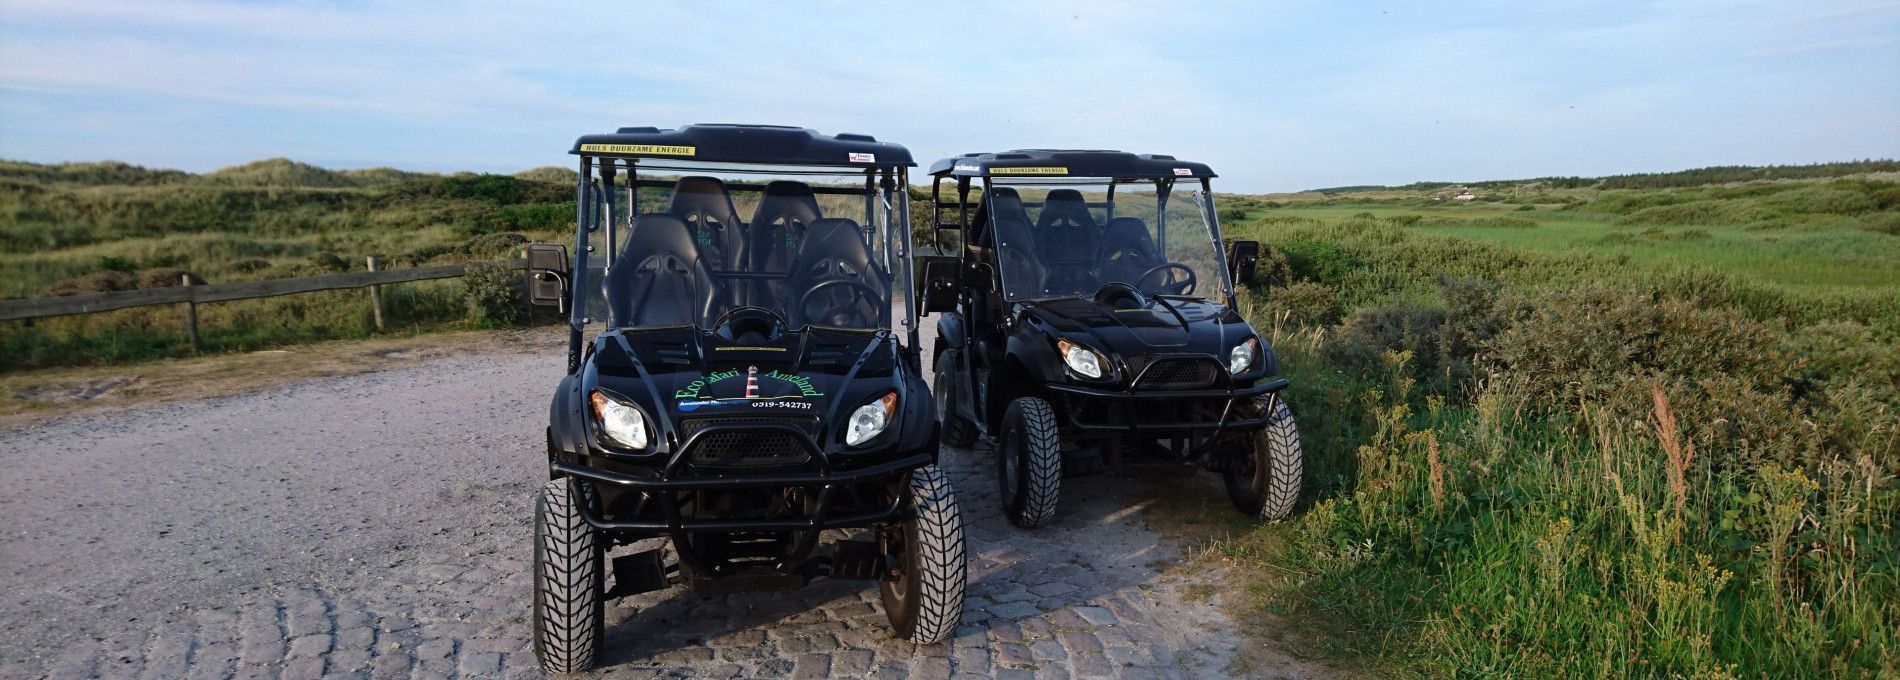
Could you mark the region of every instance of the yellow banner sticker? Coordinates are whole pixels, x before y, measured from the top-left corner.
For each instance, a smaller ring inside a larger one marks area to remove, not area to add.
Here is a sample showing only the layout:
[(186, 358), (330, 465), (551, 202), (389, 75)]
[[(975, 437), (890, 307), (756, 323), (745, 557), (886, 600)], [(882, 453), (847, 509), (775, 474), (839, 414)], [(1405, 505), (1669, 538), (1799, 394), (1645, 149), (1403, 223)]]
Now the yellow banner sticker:
[(757, 346), (723, 346), (712, 348), (716, 351), (759, 351), (784, 352), (788, 349), (781, 347)]
[(692, 157), (696, 155), (696, 146), (603, 144), (582, 144), (580, 151), (588, 152), (680, 156)]
[(1067, 167), (993, 167), (988, 170), (990, 175), (1068, 175)]

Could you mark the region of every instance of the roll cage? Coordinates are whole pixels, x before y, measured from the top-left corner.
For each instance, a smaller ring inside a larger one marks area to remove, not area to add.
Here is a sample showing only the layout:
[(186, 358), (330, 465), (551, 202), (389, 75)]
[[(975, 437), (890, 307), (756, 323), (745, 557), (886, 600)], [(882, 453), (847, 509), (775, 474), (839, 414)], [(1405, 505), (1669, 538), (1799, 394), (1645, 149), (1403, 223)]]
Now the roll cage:
[[(1060, 286), (1026, 291), (1020, 276), (1012, 282), (1008, 235), (999, 229), (997, 199), (1009, 200), (1018, 212), (1034, 208), (1041, 214), (1031, 228), (1017, 234), (1017, 238), (1041, 238), (1050, 225), (1054, 201), (1061, 199), (1069, 210), (1093, 211), (1102, 218), (1085, 229), (1099, 235), (1134, 230), (1135, 225), (1117, 223), (1117, 190), (1152, 186), (1152, 222), (1138, 225), (1149, 229), (1149, 248), (1159, 254), (1169, 254), (1169, 200), (1180, 197), (1179, 188), (1189, 189), (1198, 201), (1199, 223), (1180, 237), (1206, 243), (1213, 253), (1208, 272), (1219, 279), (1219, 300), (1234, 308), (1234, 274), (1251, 279), (1252, 255), (1242, 264), (1220, 252), (1223, 239), (1215, 212), (1210, 182), (1217, 175), (1205, 164), (1178, 160), (1172, 156), (1101, 150), (1027, 149), (993, 153), (973, 153), (939, 161), (930, 167), (932, 242), (940, 256), (957, 255), (990, 280), (987, 290), (1002, 292), (997, 302), (1092, 294), (1095, 287)], [(1057, 267), (1094, 269), (1097, 252), (1071, 252)], [(1041, 197), (1020, 197), (1015, 192), (1021, 187), (1038, 187), (1049, 191)], [(943, 304), (925, 304), (928, 311), (947, 311)], [(955, 244), (944, 243), (950, 231), (960, 236)], [(949, 266), (927, 261), (926, 269)], [(1084, 251), (1095, 251), (1093, 245), (1079, 247)], [(1162, 256), (1155, 265), (1170, 261)], [(1096, 196), (1084, 195), (1092, 187)]]
[[(823, 135), (804, 128), (754, 125), (701, 124), (672, 129), (634, 127), (579, 138), (569, 153), (579, 156), (574, 249), (560, 271), (535, 264), (549, 261), (531, 250), (529, 260), (536, 279), (559, 285), (559, 301), (569, 312), (568, 372), (580, 368), (587, 325), (600, 321), (613, 328), (691, 325), (708, 329), (723, 313), (742, 307), (763, 307), (783, 315), (793, 326), (816, 325), (874, 331), (900, 324), (911, 348), (919, 343), (912, 271), (908, 172), (914, 164), (907, 149), (860, 134)], [(795, 309), (823, 291), (815, 308), (839, 314), (809, 314)], [(536, 303), (550, 303), (538, 284), (530, 289)], [(826, 308), (825, 303), (852, 296), (849, 302)]]

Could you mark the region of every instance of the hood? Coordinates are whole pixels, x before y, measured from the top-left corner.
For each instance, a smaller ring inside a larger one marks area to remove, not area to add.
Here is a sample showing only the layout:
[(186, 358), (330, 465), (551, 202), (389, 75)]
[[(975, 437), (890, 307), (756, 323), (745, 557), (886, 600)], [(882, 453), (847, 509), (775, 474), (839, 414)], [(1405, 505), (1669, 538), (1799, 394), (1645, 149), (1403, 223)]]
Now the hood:
[(888, 335), (810, 329), (787, 332), (774, 340), (737, 343), (692, 327), (618, 332), (604, 336), (593, 358), (598, 385), (635, 400), (675, 422), (682, 417), (715, 416), (787, 416), (826, 417), (835, 404), (855, 406), (880, 390), (895, 387), (895, 358)]
[(1224, 358), (1232, 346), (1254, 333), (1242, 318), (1222, 304), (1196, 300), (1150, 299), (1142, 306), (1104, 304), (1091, 299), (1067, 298), (1025, 304), (1024, 313), (1062, 336), (1080, 339), (1094, 338), (1090, 344), (1103, 351), (1122, 356), (1184, 353), (1205, 354)]

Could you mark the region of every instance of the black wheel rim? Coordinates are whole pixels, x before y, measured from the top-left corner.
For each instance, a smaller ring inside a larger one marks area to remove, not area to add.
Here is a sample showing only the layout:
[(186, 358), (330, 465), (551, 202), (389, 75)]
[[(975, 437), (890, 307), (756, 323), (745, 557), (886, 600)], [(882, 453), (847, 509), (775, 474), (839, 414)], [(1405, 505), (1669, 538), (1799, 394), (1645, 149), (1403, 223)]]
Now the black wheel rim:
[(914, 518), (889, 528), (884, 533), (887, 547), (885, 554), (895, 562), (889, 582), (889, 590), (887, 594), (897, 610), (901, 610), (906, 607), (909, 600), (911, 584), (914, 579), (915, 558), (910, 548), (909, 532), (918, 520)]
[(945, 383), (945, 372), (942, 366), (935, 366), (935, 378), (933, 385), (933, 397), (936, 402), (939, 423), (945, 422), (949, 413), (951, 412), (947, 397), (948, 393)]
[(1005, 424), (1005, 430), (999, 442), (1000, 470), (1000, 480), (1005, 501), (1013, 506), (1018, 495), (1022, 464), (1021, 453), (1027, 444), (1021, 427), (1013, 419)]

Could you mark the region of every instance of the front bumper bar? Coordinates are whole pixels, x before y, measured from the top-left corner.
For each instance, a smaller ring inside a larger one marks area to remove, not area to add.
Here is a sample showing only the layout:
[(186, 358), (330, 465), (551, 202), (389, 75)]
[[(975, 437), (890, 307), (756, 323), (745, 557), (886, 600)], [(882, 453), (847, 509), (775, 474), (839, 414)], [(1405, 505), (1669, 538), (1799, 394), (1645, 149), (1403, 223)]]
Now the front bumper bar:
[[(884, 462), (857, 468), (803, 472), (709, 477), (637, 476), (557, 460), (550, 463), (554, 471), (575, 477), (657, 496), (663, 516), (661, 520), (606, 520), (587, 504), (582, 504), (583, 518), (596, 528), (616, 530), (716, 533), (754, 531), (797, 531), (865, 527), (900, 519), (904, 515), (901, 499), (884, 508), (838, 515), (831, 514), (833, 492), (840, 487), (883, 481), (934, 462), (929, 452), (920, 452)], [(733, 490), (796, 487), (816, 489), (815, 511), (810, 516), (766, 519), (688, 519), (681, 516), (677, 501), (670, 497), (675, 492), (709, 490)]]
[[(1215, 431), (1260, 429), (1267, 425), (1268, 417), (1243, 417), (1237, 408), (1240, 403), (1257, 396), (1280, 391), (1288, 387), (1289, 379), (1282, 377), (1238, 389), (1166, 390), (1139, 391), (1124, 389), (1105, 389), (1063, 384), (1049, 385), (1049, 389), (1064, 398), (1066, 408), (1060, 409), (1066, 428), (1088, 432), (1155, 433), (1160, 434), (1185, 431)], [(1168, 419), (1147, 420), (1135, 416), (1131, 409), (1163, 409), (1196, 402), (1209, 406), (1218, 405), (1218, 418)], [(1089, 413), (1107, 411), (1115, 414), (1105, 418), (1088, 419)]]

